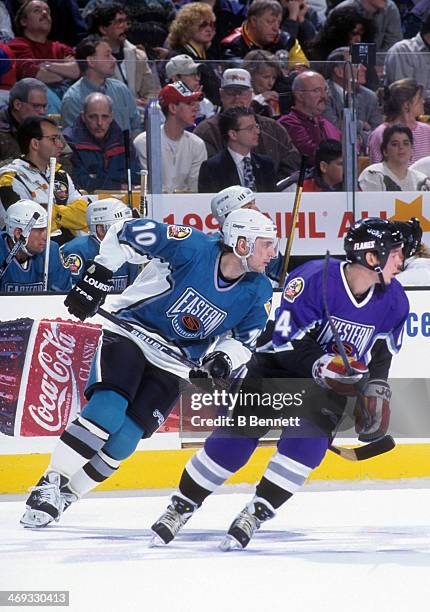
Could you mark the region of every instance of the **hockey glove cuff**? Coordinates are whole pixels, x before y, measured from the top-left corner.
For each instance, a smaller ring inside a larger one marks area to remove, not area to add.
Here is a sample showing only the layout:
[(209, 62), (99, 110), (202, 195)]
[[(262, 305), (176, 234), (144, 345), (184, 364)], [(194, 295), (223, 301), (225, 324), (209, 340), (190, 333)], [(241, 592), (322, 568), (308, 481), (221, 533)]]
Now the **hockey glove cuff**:
[(357, 400), (354, 411), (355, 419), (355, 430), (359, 434), (358, 439), (362, 442), (373, 442), (378, 440), (385, 436), (388, 429), (390, 417), (390, 402), (392, 393), (389, 384), (383, 380), (374, 379), (369, 381), (365, 386)]
[(87, 318), (95, 315), (104, 302), (108, 293), (112, 290), (113, 286), (112, 278), (113, 274), (112, 271), (97, 263), (90, 260), (81, 279), (69, 293), (64, 303), (70, 314), (75, 316), (83, 321)]

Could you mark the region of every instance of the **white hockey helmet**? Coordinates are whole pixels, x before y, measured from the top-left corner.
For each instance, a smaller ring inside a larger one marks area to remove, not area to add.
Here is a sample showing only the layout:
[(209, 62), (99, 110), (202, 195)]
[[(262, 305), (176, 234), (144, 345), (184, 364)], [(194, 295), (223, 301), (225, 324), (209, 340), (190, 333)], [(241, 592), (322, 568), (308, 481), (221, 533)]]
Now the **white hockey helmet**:
[(47, 212), (40, 204), (28, 199), (21, 199), (13, 204), (6, 210), (5, 223), (7, 232), (13, 239), (15, 229), (19, 228), (23, 230), (32, 218), (35, 212), (40, 215), (32, 227), (38, 229), (47, 228), (48, 222)]
[(102, 225), (106, 232), (111, 226), (119, 221), (132, 218), (132, 210), (122, 202), (116, 198), (104, 198), (106, 199), (99, 200), (88, 205), (86, 213), (87, 224), (91, 234), (95, 237), (97, 237), (96, 228), (97, 225)]
[(255, 200), (255, 195), (251, 189), (239, 185), (235, 185), (226, 188), (222, 190), (211, 199), (211, 209), (213, 216), (217, 219), (221, 226), (223, 225), (226, 216), (233, 211), (239, 209)]
[[(224, 238), (224, 244), (232, 248), (235, 255), (241, 259), (246, 271), (250, 271), (247, 264), (248, 257), (254, 253), (255, 247), (255, 241), (259, 238), (267, 238), (272, 239), (275, 251), (276, 252), (278, 244), (277, 229), (272, 220), (260, 212), (250, 209), (241, 209), (233, 211), (229, 214), (224, 223), (222, 230)], [(249, 250), (248, 254), (244, 256), (239, 255), (236, 250), (237, 242), (241, 236), (246, 239)]]

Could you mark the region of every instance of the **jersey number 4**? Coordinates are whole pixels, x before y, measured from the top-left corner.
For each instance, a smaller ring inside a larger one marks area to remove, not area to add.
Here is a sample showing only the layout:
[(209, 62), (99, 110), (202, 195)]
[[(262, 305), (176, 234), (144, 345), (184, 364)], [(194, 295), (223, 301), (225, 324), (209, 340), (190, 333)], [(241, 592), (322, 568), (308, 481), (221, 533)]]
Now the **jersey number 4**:
[(290, 334), (291, 330), (290, 321), (291, 316), (289, 311), (285, 310), (281, 312), (281, 313), (275, 324), (275, 331), (281, 334), (282, 338), (288, 338)]

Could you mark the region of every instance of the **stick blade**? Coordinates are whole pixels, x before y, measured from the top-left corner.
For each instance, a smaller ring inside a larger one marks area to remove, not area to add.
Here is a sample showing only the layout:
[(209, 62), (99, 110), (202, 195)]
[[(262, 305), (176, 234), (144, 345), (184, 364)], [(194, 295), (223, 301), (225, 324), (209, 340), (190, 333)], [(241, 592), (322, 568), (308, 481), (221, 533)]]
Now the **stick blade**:
[(373, 443), (360, 447), (355, 450), (357, 457), (357, 461), (365, 460), (390, 451), (395, 447), (395, 442), (392, 436), (388, 435)]

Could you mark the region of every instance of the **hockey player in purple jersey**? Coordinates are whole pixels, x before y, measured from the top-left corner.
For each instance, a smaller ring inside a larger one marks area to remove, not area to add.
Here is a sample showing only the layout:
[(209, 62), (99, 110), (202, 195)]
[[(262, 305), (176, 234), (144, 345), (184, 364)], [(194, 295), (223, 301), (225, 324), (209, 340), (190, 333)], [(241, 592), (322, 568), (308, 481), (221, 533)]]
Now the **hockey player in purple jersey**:
[[(394, 277), (403, 267), (403, 237), (398, 225), (379, 218), (370, 218), (355, 223), (345, 238), (346, 261), (329, 260), (326, 289), (328, 308), (350, 361), (350, 371), (346, 369), (339, 357), (323, 303), (323, 277), (324, 261), (311, 261), (295, 269), (289, 276), (284, 287), (281, 305), (277, 314), (272, 344), (253, 356), (241, 391), (255, 391), (259, 381), (271, 379), (274, 386), (281, 379), (310, 379), (314, 391), (302, 414), (300, 433), (295, 437), (285, 430), (257, 488), (253, 498), (234, 520), (221, 546), (223, 550), (246, 547), (254, 533), (263, 522), (273, 517), (278, 509), (297, 491), (323, 459), (343, 414), (347, 396), (355, 396), (359, 386), (361, 400), (356, 402), (357, 410), (356, 431), (363, 442), (375, 441), (386, 433), (389, 420), (390, 389), (387, 381), (392, 355), (401, 348), (403, 326), (410, 310), (405, 291)], [(219, 428), (206, 440), (204, 448), (195, 454), (186, 465), (179, 484), (166, 511), (152, 527), (155, 543), (169, 543), (210, 494), (248, 461), (258, 444), (259, 438), (271, 427), (241, 430), (237, 423), (232, 429)], [(264, 416), (253, 404), (234, 411), (235, 416), (248, 415), (254, 410), (257, 415)]]

